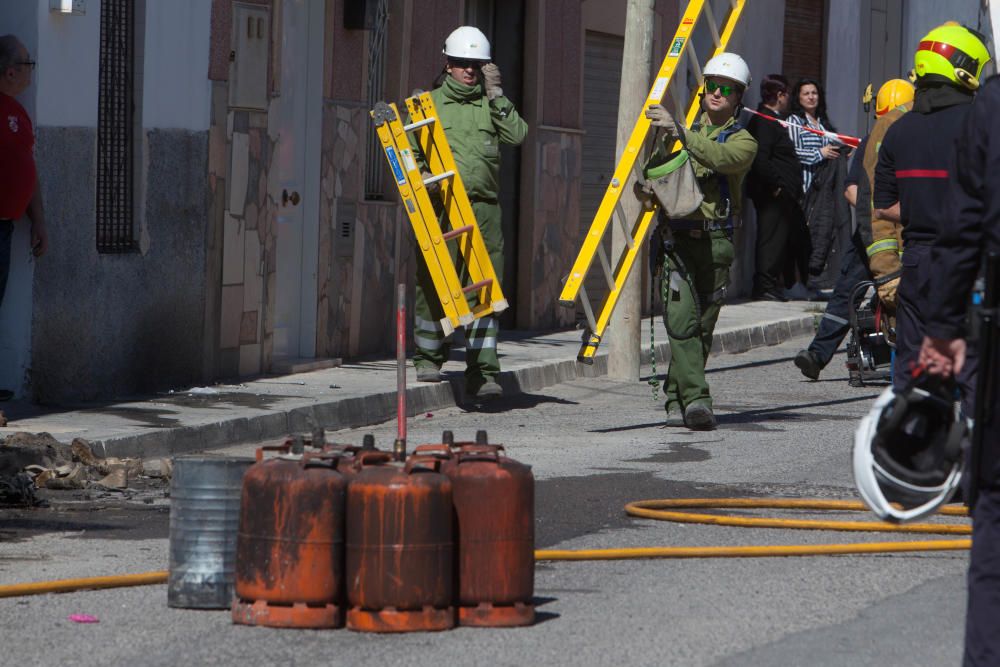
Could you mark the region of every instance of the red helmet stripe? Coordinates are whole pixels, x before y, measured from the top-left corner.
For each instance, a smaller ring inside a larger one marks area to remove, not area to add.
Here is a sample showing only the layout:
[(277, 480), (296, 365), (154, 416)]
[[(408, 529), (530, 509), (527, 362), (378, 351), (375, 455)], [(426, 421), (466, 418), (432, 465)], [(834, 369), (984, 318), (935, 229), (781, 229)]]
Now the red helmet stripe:
[(955, 46), (945, 43), (928, 40), (919, 43), (918, 47), (918, 51), (926, 50), (928, 51), (932, 51), (941, 55), (950, 61), (951, 58), (957, 50)]

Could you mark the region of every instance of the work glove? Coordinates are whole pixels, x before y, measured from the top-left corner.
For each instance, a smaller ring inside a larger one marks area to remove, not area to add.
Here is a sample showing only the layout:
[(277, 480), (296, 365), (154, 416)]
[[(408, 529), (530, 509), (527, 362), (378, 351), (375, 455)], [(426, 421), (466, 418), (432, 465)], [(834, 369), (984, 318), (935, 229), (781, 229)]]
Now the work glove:
[(658, 127), (663, 128), (670, 136), (679, 136), (678, 125), (671, 114), (661, 105), (650, 105), (645, 111), (646, 118), (650, 119), (652, 125)]
[(895, 311), (897, 307), (897, 294), (900, 278), (898, 277), (876, 287), (880, 301), (888, 309)]
[(503, 95), (503, 91), (501, 87), (501, 74), (498, 66), (491, 62), (483, 65), (481, 69), (484, 79), (484, 86), (488, 99), (492, 100)]
[(637, 180), (633, 186), (633, 190), (634, 194), (645, 210), (653, 208), (655, 195), (650, 182), (645, 180)]
[[(435, 194), (440, 191), (440, 186), (439, 182), (433, 182), (424, 186), (429, 194)], [(421, 179), (425, 181), (435, 175), (430, 172), (426, 170), (421, 170)]]

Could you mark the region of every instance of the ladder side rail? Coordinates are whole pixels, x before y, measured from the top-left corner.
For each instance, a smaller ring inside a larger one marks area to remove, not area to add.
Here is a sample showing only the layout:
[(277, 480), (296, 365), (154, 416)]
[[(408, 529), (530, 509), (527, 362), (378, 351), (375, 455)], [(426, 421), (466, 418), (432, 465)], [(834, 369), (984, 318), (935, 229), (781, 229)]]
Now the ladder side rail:
[[(475, 290), (463, 285), (463, 293), (476, 292), (475, 301), (471, 308), (471, 318), (475, 319), (505, 309), (507, 301), (501, 295), (495, 304), (492, 291), (485, 288), (499, 285), (493, 273), (481, 234), (444, 132), (439, 123), (433, 122), (434, 127), (421, 132), (418, 139), (432, 172), (447, 170), (432, 179), (441, 182), (441, 198), (451, 230), (446, 236), (446, 240), (458, 236), (465, 237), (456, 241), (455, 247), (462, 258), (471, 283), (479, 286)], [(436, 109), (428, 93), (424, 93), (420, 98), (408, 98), (406, 102), (413, 118), (438, 120)], [(478, 236), (480, 244), (474, 243)], [(485, 267), (482, 258), (487, 258)]]
[[(443, 198), (449, 211), (449, 221), (453, 229), (471, 225), (474, 230), (464, 241), (462, 254), (474, 283), (483, 283), (489, 281), (488, 286), (479, 292), (479, 305), (473, 309), (474, 314), (479, 317), (495, 312), (501, 312), (507, 308), (507, 303), (498, 280), (467, 193), (445, 133), (440, 123), (435, 123), (432, 133), (432, 150), (438, 154), (443, 163), (455, 171), (455, 175), (442, 189)], [(419, 100), (423, 113), (437, 117), (436, 108), (429, 93), (423, 93)]]
[[(421, 205), (417, 203), (415, 192), (404, 172), (404, 178), (402, 184), (397, 180), (395, 170), (391, 170), (407, 214), (414, 232), (418, 248), (428, 266), (428, 271), (446, 316), (441, 321), (445, 336), (452, 332), (459, 316), (449, 295), (448, 283), (443, 274), (438, 257), (430, 249), (430, 236), (425, 223)], [(392, 160), (388, 151), (394, 151), (394, 156), (399, 156), (399, 149), (394, 141), (390, 127), (385, 123), (375, 128), (391, 168)], [(440, 298), (443, 293), (446, 298)]]
[[(591, 363), (606, 329), (622, 288), (646, 239), (653, 220), (660, 208), (654, 203), (652, 209), (641, 212), (635, 227), (635, 236), (626, 233), (626, 238), (634, 240), (634, 244), (629, 244), (615, 269), (614, 280), (615, 286), (604, 299), (595, 323), (590, 317), (592, 331), (581, 347), (578, 360), (587, 363)], [(689, 50), (690, 65), (696, 72), (698, 87), (692, 92), (686, 116), (686, 126), (691, 127), (697, 119), (700, 111), (699, 94), (704, 84), (704, 80), (692, 42), (689, 38), (684, 45), (684, 50)], [(712, 57), (724, 52), (742, 13), (746, 0), (731, 0), (732, 8), (727, 16), (725, 26), (712, 53)], [(673, 146), (673, 150), (680, 149), (680, 142), (676, 141)], [(706, 12), (712, 11), (710, 7), (705, 7)], [(667, 87), (674, 81), (668, 81)], [(678, 97), (674, 96), (675, 103)]]
[[(585, 363), (592, 364), (599, 344), (607, 328), (612, 313), (637, 258), (641, 252), (641, 245), (637, 244), (622, 255), (615, 270), (614, 288), (610, 289), (601, 306), (594, 329), (589, 333), (588, 338), (583, 344), (578, 355), (578, 360)], [(657, 208), (641, 211), (636, 221), (634, 233), (636, 238), (645, 238), (648, 233), (657, 214)]]
[[(594, 260), (597, 245), (601, 242), (607, 230), (616, 205), (624, 190), (649, 131), (650, 122), (642, 112), (637, 120), (629, 139), (620, 157), (611, 181), (608, 186), (560, 294), (559, 304), (568, 307), (573, 307), (582, 284)], [(661, 103), (681, 59), (682, 52), (702, 14), (706, 0), (691, 0), (683, 15), (667, 53), (656, 76), (646, 101), (647, 105)]]
[(389, 140), (396, 149), (404, 177), (405, 185), (396, 180), (416, 236), (419, 248), (423, 255), (448, 323), (441, 322), (446, 334), (456, 327), (471, 321), (471, 312), (462, 292), (461, 283), (453, 265), (447, 245), (443, 240), (436, 213), (413, 155), (413, 151), (396, 106), (392, 103), (394, 118), (388, 120), (386, 130)]
[[(434, 122), (421, 130), (419, 137), (421, 147), (433, 170), (444, 169), (453, 173), (452, 177), (441, 181), (441, 196), (452, 232), (472, 227), (467, 237), (460, 241), (459, 248), (473, 284), (488, 282), (488, 286), (478, 291), (478, 303), (473, 308), (473, 315), (478, 318), (494, 312), (503, 312), (508, 306), (488, 253), (470, 202), (445, 134), (440, 122)], [(406, 101), (412, 117), (416, 119), (439, 119), (430, 93), (423, 93), (417, 98), (410, 98)]]

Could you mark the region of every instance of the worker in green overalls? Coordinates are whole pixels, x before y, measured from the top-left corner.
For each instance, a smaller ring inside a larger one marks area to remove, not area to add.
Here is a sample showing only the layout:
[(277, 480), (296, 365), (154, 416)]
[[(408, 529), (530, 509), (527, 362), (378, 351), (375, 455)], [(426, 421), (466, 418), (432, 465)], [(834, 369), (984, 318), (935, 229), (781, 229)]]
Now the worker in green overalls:
[[(475, 27), (462, 26), (452, 32), (446, 40), (443, 51), (447, 59), (444, 81), (431, 94), (457, 165), (497, 278), (503, 285), (504, 243), (498, 194), (501, 143), (516, 145), (523, 141), (528, 129), (509, 99), (503, 95), (499, 68), (491, 62), (490, 44), (484, 34)], [(450, 339), (445, 337), (440, 321), (445, 316), (423, 257), (418, 253), (414, 333), (416, 349), (413, 360), (419, 382), (441, 382), (440, 370), (450, 354)], [(500, 369), (497, 351), (498, 322), (496, 316), (485, 316), (476, 320), (466, 328), (466, 397), (483, 400), (499, 397), (503, 392), (497, 381)]]
[(740, 222), (743, 179), (750, 169), (757, 151), (757, 141), (736, 122), (741, 98), (751, 79), (748, 66), (739, 55), (724, 52), (712, 58), (704, 68), (704, 88), (701, 98), (702, 115), (695, 126), (687, 131), (662, 105), (652, 105), (645, 112), (653, 125), (664, 130), (664, 135), (647, 166), (647, 171), (670, 160), (672, 147), (676, 139), (682, 139), (704, 199), (700, 206), (688, 215), (667, 219), (662, 210), (653, 252), (662, 252), (661, 287), (671, 358), (666, 384), (666, 413), (679, 416), (687, 428), (694, 430), (712, 430), (717, 426), (704, 367), (711, 350), (713, 334), (730, 276), (730, 267), (734, 258), (733, 232)]

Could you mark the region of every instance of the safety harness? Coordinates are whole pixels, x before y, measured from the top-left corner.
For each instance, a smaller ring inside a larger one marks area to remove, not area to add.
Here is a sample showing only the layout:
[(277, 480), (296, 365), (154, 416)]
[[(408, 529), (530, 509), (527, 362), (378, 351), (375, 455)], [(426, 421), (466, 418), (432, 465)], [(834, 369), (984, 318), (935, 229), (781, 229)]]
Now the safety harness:
[[(729, 232), (740, 226), (741, 222), (740, 218), (733, 215), (733, 205), (728, 177), (723, 174), (716, 172), (716, 178), (724, 206), (725, 215), (723, 220), (675, 219), (669, 220), (669, 225), (671, 229), (679, 231), (717, 231), (721, 230)], [(721, 131), (714, 141), (720, 144), (724, 144), (730, 136), (743, 129), (743, 125), (738, 121), (731, 126)], [(700, 129), (700, 123), (692, 126), (691, 131), (696, 132)]]
[[(716, 172), (716, 177), (722, 199), (725, 203), (725, 220), (674, 219), (666, 220), (667, 225), (671, 231), (724, 231), (731, 241), (734, 228), (740, 227), (740, 219), (733, 215), (732, 195), (727, 176)], [(726, 286), (705, 295), (695, 291), (690, 273), (680, 258), (674, 251), (673, 239), (658, 232), (661, 241), (658, 245), (660, 258), (670, 255), (678, 279), (687, 282), (696, 298), (692, 300), (695, 311), (695, 320), (700, 324), (703, 309), (709, 304), (723, 299), (726, 293)], [(678, 340), (684, 340), (700, 335), (700, 331), (696, 330), (688, 335), (679, 335), (670, 328), (669, 319), (666, 315), (670, 295), (672, 279), (661, 281), (661, 295), (664, 311), (664, 322), (669, 336)], [(650, 341), (652, 372), (648, 384), (652, 387), (653, 399), (657, 400), (660, 385), (656, 371), (656, 351), (653, 333), (654, 327), (654, 313), (650, 312)], [(655, 260), (651, 254), (650, 261), (653, 277), (650, 285), (652, 302), (656, 281), (660, 280), (664, 262)], [(733, 134), (744, 128), (738, 121), (731, 126), (721, 131), (714, 141), (723, 144)], [(691, 131), (696, 131), (701, 127), (697, 124), (691, 127)]]

